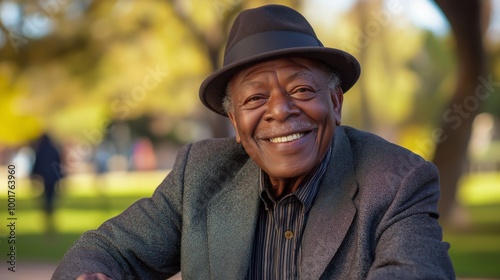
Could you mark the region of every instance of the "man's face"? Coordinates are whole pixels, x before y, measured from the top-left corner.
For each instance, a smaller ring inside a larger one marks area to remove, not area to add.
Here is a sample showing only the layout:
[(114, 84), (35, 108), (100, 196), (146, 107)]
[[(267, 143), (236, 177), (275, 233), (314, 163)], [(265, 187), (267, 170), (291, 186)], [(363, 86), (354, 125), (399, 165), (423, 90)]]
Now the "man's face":
[(320, 163), (326, 153), (333, 136), (335, 126), (340, 124), (343, 95), (341, 88), (330, 89), (328, 85), (329, 81), (328, 73), (325, 73), (317, 62), (311, 60), (298, 58), (286, 58), (273, 60), (251, 66), (237, 73), (230, 81), (230, 89), (233, 106), (228, 115), (236, 131), (236, 140), (241, 143), (252, 159), (273, 179), (285, 179), (304, 178)]

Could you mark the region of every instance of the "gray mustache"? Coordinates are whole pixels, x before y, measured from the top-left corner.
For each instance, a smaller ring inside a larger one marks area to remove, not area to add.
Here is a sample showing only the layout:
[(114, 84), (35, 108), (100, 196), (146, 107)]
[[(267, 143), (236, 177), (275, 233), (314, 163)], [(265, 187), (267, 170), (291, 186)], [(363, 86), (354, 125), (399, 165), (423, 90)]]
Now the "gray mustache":
[(294, 133), (308, 131), (317, 129), (317, 125), (313, 123), (305, 121), (291, 121), (282, 124), (276, 125), (272, 127), (261, 130), (257, 133), (257, 138), (264, 138), (264, 139), (282, 136), (286, 136)]

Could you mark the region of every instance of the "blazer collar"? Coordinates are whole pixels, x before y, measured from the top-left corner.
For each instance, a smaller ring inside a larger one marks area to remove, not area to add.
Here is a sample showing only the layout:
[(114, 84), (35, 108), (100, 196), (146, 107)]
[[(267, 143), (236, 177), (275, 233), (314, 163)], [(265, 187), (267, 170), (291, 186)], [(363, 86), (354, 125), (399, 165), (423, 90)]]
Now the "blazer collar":
[(208, 246), (210, 273), (211, 279), (245, 279), (248, 272), (248, 266), (251, 261), (251, 257), (260, 201), (259, 192), (259, 175), (260, 169), (250, 158), (227, 187), (213, 198), (208, 206), (207, 221)]
[(318, 192), (310, 212), (303, 238), (302, 247), (302, 259), (300, 273), (300, 279), (319, 279), (326, 268), (339, 248), (352, 222), (356, 212), (356, 208), (353, 199), (358, 187), (355, 179), (352, 149), (349, 140), (342, 127), (337, 127), (335, 131), (333, 151), (325, 175), (319, 186)]

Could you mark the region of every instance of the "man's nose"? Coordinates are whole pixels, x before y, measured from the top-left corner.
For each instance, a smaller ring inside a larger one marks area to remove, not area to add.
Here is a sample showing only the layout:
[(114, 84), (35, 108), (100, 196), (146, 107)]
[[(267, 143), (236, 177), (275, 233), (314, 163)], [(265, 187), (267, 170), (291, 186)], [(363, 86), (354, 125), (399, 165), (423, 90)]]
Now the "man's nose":
[(267, 103), (267, 110), (265, 116), (265, 120), (272, 120), (283, 121), (291, 116), (298, 115), (300, 112), (299, 108), (295, 105), (295, 100), (285, 91), (281, 89), (279, 90), (274, 90), (271, 94)]

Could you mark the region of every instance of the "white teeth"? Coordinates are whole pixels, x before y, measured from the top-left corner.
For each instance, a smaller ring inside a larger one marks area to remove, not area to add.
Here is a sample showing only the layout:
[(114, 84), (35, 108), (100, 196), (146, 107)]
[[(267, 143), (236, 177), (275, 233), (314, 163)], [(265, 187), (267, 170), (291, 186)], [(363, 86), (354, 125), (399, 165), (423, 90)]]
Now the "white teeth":
[(296, 133), (291, 135), (280, 137), (270, 138), (270, 141), (273, 143), (283, 143), (292, 141), (300, 138), (304, 136), (304, 133)]

